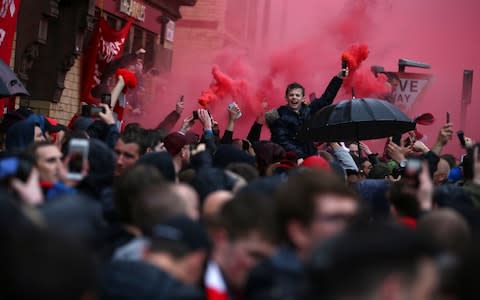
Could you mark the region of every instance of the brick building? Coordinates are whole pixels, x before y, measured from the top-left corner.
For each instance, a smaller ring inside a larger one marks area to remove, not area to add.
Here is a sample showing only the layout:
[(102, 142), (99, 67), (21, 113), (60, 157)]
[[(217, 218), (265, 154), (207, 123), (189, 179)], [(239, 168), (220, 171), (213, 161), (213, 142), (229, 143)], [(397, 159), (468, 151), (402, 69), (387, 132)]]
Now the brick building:
[(139, 48), (147, 49), (145, 60), (146, 68), (152, 67), (154, 62), (158, 62), (157, 68), (162, 72), (168, 72), (172, 62), (173, 44), (171, 39), (173, 23), (181, 18), (179, 10), (181, 6), (194, 6), (198, 0), (38, 0), (32, 1), (22, 0), (17, 25), (16, 39), (13, 48), (12, 63), (14, 70), (30, 92), (31, 96), (19, 98), (19, 104), (27, 106), (38, 112), (55, 118), (61, 123), (66, 124), (74, 113), (78, 112), (80, 103), (81, 71), (84, 50), (90, 38), (95, 23), (101, 12), (111, 26), (118, 29), (131, 17), (135, 19), (126, 44), (125, 53), (133, 52)]

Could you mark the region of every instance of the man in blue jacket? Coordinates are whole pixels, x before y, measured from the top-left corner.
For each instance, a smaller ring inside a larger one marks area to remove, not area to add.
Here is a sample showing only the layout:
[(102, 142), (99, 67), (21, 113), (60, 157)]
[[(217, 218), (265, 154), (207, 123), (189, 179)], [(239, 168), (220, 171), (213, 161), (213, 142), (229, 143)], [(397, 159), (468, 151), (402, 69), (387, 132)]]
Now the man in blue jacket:
[(332, 103), (340, 88), (344, 77), (348, 72), (341, 71), (337, 76), (333, 77), (322, 96), (314, 100), (309, 104), (304, 103), (305, 90), (303, 86), (297, 83), (292, 83), (287, 86), (285, 96), (287, 104), (266, 113), (266, 120), (271, 132), (271, 141), (280, 145), (287, 151), (292, 151), (296, 153), (298, 158), (302, 158), (317, 154), (313, 142), (304, 140), (299, 136), (303, 125), (309, 120), (311, 116), (322, 108)]

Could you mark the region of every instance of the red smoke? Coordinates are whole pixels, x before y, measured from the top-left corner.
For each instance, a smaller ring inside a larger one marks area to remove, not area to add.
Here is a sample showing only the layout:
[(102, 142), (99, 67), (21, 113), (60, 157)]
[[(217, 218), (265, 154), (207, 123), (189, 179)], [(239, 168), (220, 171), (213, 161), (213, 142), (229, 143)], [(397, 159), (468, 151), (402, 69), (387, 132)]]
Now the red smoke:
[[(428, 145), (432, 144), (443, 121), (446, 110), (450, 111), (456, 131), (461, 118), (459, 112), (463, 69), (474, 69), (474, 75), (472, 103), (468, 109), (466, 135), (480, 141), (479, 122), (471, 112), (480, 111), (480, 103), (477, 99), (480, 85), (480, 55), (480, 37), (475, 30), (480, 27), (480, 20), (477, 15), (480, 10), (480, 2), (473, 0), (464, 0), (460, 6), (455, 0), (434, 1), (348, 0), (275, 0), (269, 17), (270, 27), (266, 31), (262, 5), (265, 1), (249, 1), (259, 4), (259, 10), (249, 15), (258, 17), (254, 41), (236, 43), (228, 39), (215, 41), (214, 37), (225, 37), (227, 19), (211, 17), (213, 10), (209, 10), (209, 21), (218, 21), (218, 30), (200, 29), (197, 36), (192, 28), (177, 27), (175, 34), (173, 66), (173, 75), (168, 81), (166, 96), (152, 101), (150, 127), (156, 123), (174, 107), (174, 101), (183, 93), (187, 102), (186, 114), (198, 104), (198, 99), (203, 90), (210, 90), (212, 65), (216, 64), (222, 72), (231, 79), (232, 87), (223, 99), (213, 92), (218, 97), (208, 105), (223, 129), (226, 121), (226, 102), (230, 96), (235, 97), (244, 113), (235, 128), (235, 137), (244, 137), (254, 119), (259, 100), (267, 98), (270, 108), (284, 104), (284, 91), (287, 84), (295, 80), (305, 86), (307, 95), (311, 92), (322, 93), (331, 77), (340, 71), (340, 54), (351, 45), (368, 44), (368, 54), (357, 69), (350, 65), (351, 78), (347, 80), (335, 101), (351, 97), (351, 87), (355, 88), (356, 97), (381, 95), (388, 87), (383, 76), (375, 77), (370, 72), (370, 65), (383, 66), (386, 71), (396, 71), (398, 58), (407, 58), (432, 64), (431, 70), (411, 69), (406, 72), (430, 73), (434, 75), (434, 79), (424, 97), (417, 101), (409, 114), (413, 116), (430, 111), (438, 121), (434, 125), (420, 129), (425, 133)], [(202, 1), (198, 1), (196, 7), (182, 7), (183, 19), (193, 21), (204, 20), (204, 15), (195, 13), (197, 9), (206, 8)], [(202, 35), (213, 40), (208, 41), (211, 49), (199, 44)], [(445, 151), (458, 150), (453, 140)], [(224, 0), (227, 7), (230, 2), (238, 4), (240, 0)], [(268, 129), (263, 128), (264, 139), (269, 137)], [(236, 83), (243, 80), (246, 86), (239, 87)], [(221, 15), (224, 11), (216, 8), (215, 12)], [(238, 19), (245, 21), (239, 12)], [(237, 13), (229, 16), (235, 18)]]
[[(254, 115), (259, 111), (261, 101), (266, 98), (272, 93), (268, 91), (268, 86), (271, 86), (266, 78), (263, 82), (265, 88), (259, 88), (259, 85), (254, 84), (250, 77), (252, 75), (245, 71), (246, 66), (238, 61), (229, 67), (229, 74), (220, 70), (219, 66), (215, 65), (212, 69), (213, 78), (211, 83), (208, 88), (202, 91), (198, 101), (201, 106), (205, 108), (214, 109), (218, 106), (219, 102), (225, 102), (225, 108), (227, 103), (234, 101), (238, 104), (243, 111)], [(259, 74), (254, 74), (256, 78)]]
[(206, 108), (210, 105), (209, 104), (219, 99), (223, 99), (227, 97), (236, 98), (243, 93), (245, 93), (245, 89), (247, 85), (246, 81), (242, 80), (235, 80), (221, 71), (218, 66), (213, 66), (212, 70), (213, 80), (208, 89), (203, 90), (198, 101), (200, 105)]
[(336, 20), (331, 25), (333, 34), (338, 41), (342, 44), (347, 44), (360, 41), (366, 41), (370, 31), (372, 28), (372, 17), (370, 13), (377, 4), (377, 0), (355, 0), (351, 1), (347, 1), (343, 10), (343, 15)]
[(342, 54), (342, 61), (346, 61), (348, 66), (351, 73), (352, 74), (356, 73), (355, 72), (360, 66), (363, 61), (367, 59), (369, 53), (368, 46), (365, 44), (354, 44), (349, 47), (349, 49)]
[[(273, 99), (278, 96), (279, 88), (275, 88), (275, 80), (281, 80), (283, 85), (305, 77), (305, 63), (300, 56), (294, 54), (302, 52), (302, 47), (296, 47), (286, 51), (274, 53), (266, 63), (267, 73), (262, 76), (259, 70), (255, 71), (248, 65), (246, 61), (223, 54), (220, 59), (227, 70), (221, 71), (219, 66), (215, 65), (212, 69), (212, 81), (208, 88), (202, 91), (198, 101), (200, 105), (206, 108), (212, 104), (227, 98), (232, 99), (239, 103), (241, 108), (256, 113), (260, 108), (259, 103), (264, 99)], [(367, 67), (361, 68), (363, 62), (367, 59), (369, 52), (367, 44), (353, 44), (342, 55), (342, 60), (347, 62), (350, 74), (344, 81), (343, 88), (348, 95), (354, 89), (356, 97), (380, 97), (390, 92), (391, 87), (387, 82), (387, 77), (381, 73), (377, 78)], [(303, 84), (310, 84), (307, 79)]]
[(344, 79), (343, 87), (347, 94), (350, 92), (357, 97), (382, 97), (391, 92), (391, 86), (387, 81), (387, 77), (383, 74), (379, 74), (376, 77), (367, 67), (361, 68), (362, 64), (367, 58), (369, 53), (368, 46), (365, 44), (355, 44), (342, 54), (342, 61), (346, 61), (350, 72), (349, 76)]

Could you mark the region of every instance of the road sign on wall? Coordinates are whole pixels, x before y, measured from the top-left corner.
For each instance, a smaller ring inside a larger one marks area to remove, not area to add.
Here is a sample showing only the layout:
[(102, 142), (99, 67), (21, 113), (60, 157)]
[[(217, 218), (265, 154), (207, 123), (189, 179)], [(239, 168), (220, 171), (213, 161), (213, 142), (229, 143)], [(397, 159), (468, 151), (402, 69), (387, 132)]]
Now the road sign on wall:
[(392, 85), (392, 93), (385, 98), (387, 100), (406, 112), (410, 111), (413, 105), (421, 99), (427, 89), (432, 78), (431, 74), (408, 73), (402, 72), (385, 72), (388, 78), (389, 83)]

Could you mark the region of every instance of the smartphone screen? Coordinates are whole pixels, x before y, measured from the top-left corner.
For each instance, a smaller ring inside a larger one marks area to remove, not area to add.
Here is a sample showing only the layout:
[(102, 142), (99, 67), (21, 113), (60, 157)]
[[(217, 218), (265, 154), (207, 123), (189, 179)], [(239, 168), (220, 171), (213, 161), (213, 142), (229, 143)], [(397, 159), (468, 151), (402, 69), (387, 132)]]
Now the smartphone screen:
[(68, 156), (69, 160), (67, 178), (74, 180), (80, 180), (83, 178), (82, 173), (83, 167), (85, 162), (88, 158), (88, 140), (82, 139), (71, 139), (69, 145), (69, 149)]
[(83, 155), (81, 152), (71, 151), (70, 156), (71, 157), (69, 163), (68, 168), (70, 173), (81, 173), (83, 164)]
[(418, 159), (408, 159), (407, 164), (405, 170), (405, 178), (408, 184), (412, 185), (413, 187), (418, 188), (420, 183), (419, 181), (419, 177), (422, 167), (422, 161)]

